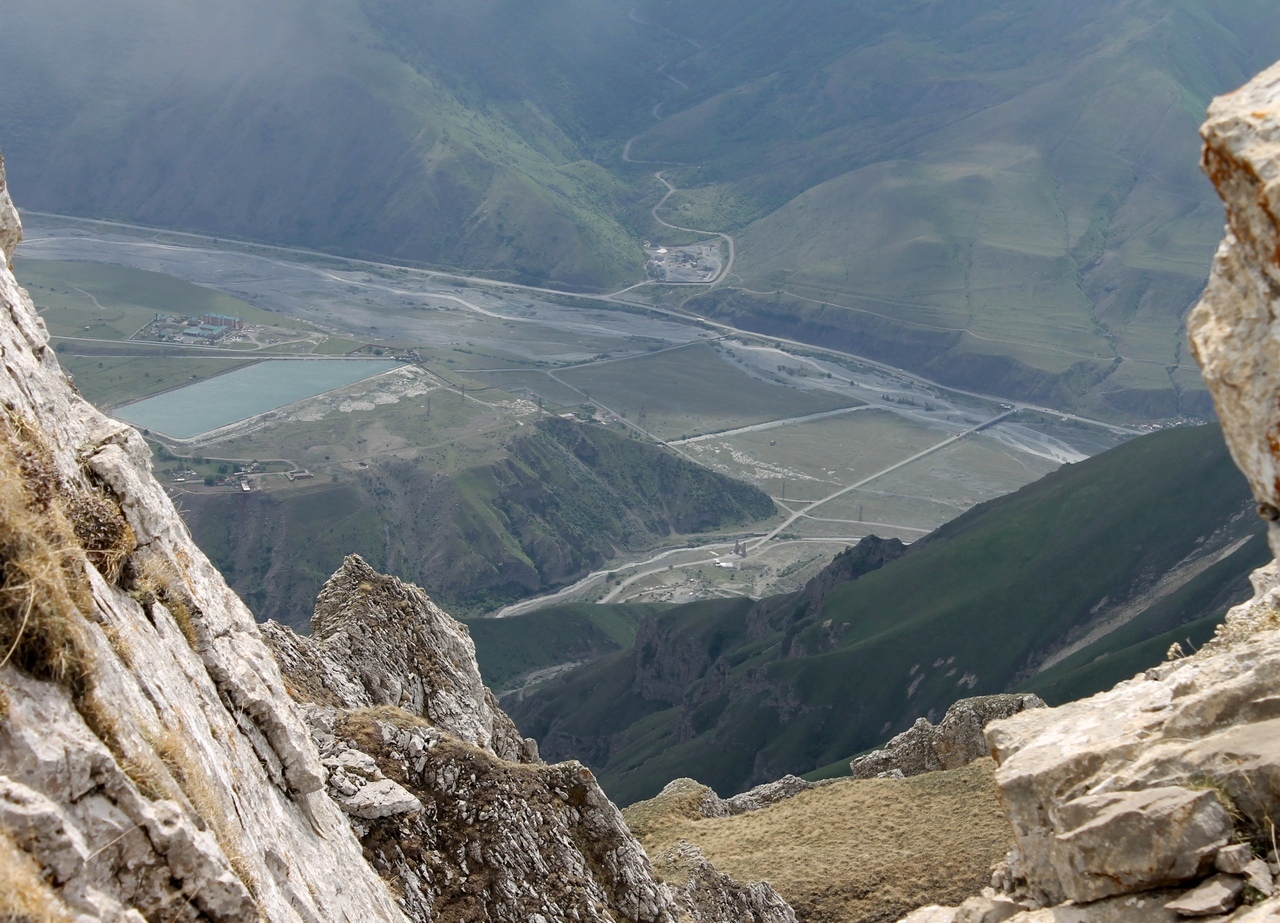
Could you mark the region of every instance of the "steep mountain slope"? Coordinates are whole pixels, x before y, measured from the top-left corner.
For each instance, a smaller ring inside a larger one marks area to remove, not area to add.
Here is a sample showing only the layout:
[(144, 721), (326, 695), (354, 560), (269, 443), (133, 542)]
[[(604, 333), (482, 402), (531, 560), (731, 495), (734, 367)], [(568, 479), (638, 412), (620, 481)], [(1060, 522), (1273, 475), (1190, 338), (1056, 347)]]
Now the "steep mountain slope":
[(1157, 416), (1208, 412), (1208, 400), (1181, 348), (1180, 321), (1200, 290), (1219, 231), (1218, 204), (1195, 169), (1196, 127), (1212, 94), (1230, 88), (1280, 53), (1269, 3), (1098, 1), (1068, 8), (1027, 2), (878, 4), (829, 2), (764, 8), (739, 0), (702, 3), (654, 0), (643, 13), (701, 43), (668, 69), (691, 89), (664, 107), (666, 117), (634, 141), (631, 157), (667, 164), (665, 177), (688, 190), (669, 201), (666, 219), (684, 226), (722, 229), (736, 235), (740, 285), (694, 303), (698, 309), (760, 331), (835, 343), (953, 384), (1051, 403)]
[(1134, 672), (1133, 659), (1152, 656), (1150, 647), (1191, 636), (1198, 645), (1213, 631), (1210, 622), (1187, 626), (1248, 594), (1246, 575), (1267, 557), (1249, 496), (1214, 427), (1179, 429), (1143, 437), (1080, 464), (1068, 466), (1010, 496), (976, 507), (882, 567), (834, 588), (813, 608), (802, 594), (754, 602), (748, 599), (709, 601), (673, 608), (644, 621), (632, 648), (599, 659), (508, 702), (513, 719), (550, 754), (574, 752), (599, 771), (606, 789), (623, 803), (651, 795), (670, 777), (689, 774), (725, 793), (789, 772), (807, 772), (882, 742), (923, 714), (935, 721), (955, 699), (1028, 686), (1055, 700), (1055, 691), (1092, 692)]
[(74, 0), (9, 4), (0, 36), (0, 72), (13, 90), (0, 101), (11, 174), (29, 208), (110, 217), (367, 255), (485, 269), (488, 274), (589, 288), (616, 284), (639, 273), (642, 253), (616, 219), (628, 192), (590, 160), (589, 142), (634, 107), (639, 86), (653, 81), (635, 61), (644, 57), (624, 4), (565, 0), (552, 4), (359, 2), (355, 0), (232, 2), (198, 10), (147, 0), (132, 0), (106, 8)]
[(506, 445), (499, 460), (447, 476), (425, 462), (389, 459), (369, 466), (355, 485), (325, 485), (279, 499), (266, 494), (188, 499), (184, 515), (196, 538), (259, 616), (303, 627), (321, 583), (351, 547), (360, 547), (374, 564), (420, 582), (459, 615), (477, 614), (538, 591), (574, 581), (619, 552), (641, 550), (674, 532), (691, 533), (747, 523), (773, 515), (775, 505), (760, 489), (702, 468), (652, 444), (623, 437), (604, 428), (550, 417)]

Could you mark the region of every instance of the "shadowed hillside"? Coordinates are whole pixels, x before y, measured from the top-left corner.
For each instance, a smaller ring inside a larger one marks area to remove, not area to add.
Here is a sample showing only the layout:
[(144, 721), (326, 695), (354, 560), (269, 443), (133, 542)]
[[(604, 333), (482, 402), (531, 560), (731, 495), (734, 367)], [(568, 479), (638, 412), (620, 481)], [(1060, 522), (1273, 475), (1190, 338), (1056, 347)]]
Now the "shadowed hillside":
[(788, 773), (808, 773), (881, 743), (923, 715), (936, 720), (955, 699), (1019, 688), (1035, 690), (1053, 702), (1098, 691), (1159, 660), (1172, 642), (1203, 644), (1226, 605), (1248, 596), (1247, 574), (1267, 559), (1266, 545), (1245, 483), (1232, 463), (1216, 427), (1178, 429), (1140, 438), (1079, 464), (1069, 465), (1010, 496), (980, 505), (914, 545), (908, 553), (829, 591), (814, 608), (803, 593), (761, 600), (712, 600), (674, 607), (643, 621), (632, 648), (600, 658), (507, 702), (512, 716), (551, 758), (576, 755), (598, 770), (607, 789), (622, 803), (650, 796), (671, 778), (687, 774), (727, 794)]

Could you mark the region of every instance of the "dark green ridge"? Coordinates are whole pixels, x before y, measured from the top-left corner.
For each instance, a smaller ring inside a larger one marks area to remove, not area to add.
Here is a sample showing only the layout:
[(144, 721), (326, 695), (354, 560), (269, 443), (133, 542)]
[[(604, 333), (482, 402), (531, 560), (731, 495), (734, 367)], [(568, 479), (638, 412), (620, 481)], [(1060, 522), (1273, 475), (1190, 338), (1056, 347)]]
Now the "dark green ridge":
[[(1171, 642), (1188, 636), (1198, 644), (1230, 604), (1248, 596), (1247, 574), (1265, 555), (1247, 487), (1226, 452), (1217, 426), (1178, 428), (1142, 437), (1087, 461), (1067, 466), (1007, 497), (980, 505), (942, 528), (901, 558), (832, 590), (816, 611), (808, 611), (801, 594), (761, 601), (723, 600), (676, 607), (643, 622), (633, 648), (603, 657), (506, 703), (523, 732), (539, 739), (548, 758), (579, 757), (596, 769), (609, 793), (622, 804), (651, 795), (674, 776), (693, 776), (726, 794), (781, 775), (835, 767), (851, 755), (878, 745), (923, 715), (937, 721), (955, 699), (1023, 687), (1042, 690), (1054, 700), (1095, 692), (1160, 660)], [(1226, 548), (1245, 538), (1243, 547), (1138, 613), (1128, 624), (1038, 677), (1034, 671), (1048, 653), (1064, 645), (1089, 622), (1091, 611), (1138, 597), (1200, 547)]]
[(458, 618), (484, 614), (511, 602), (574, 582), (621, 552), (645, 551), (670, 536), (743, 526), (775, 514), (774, 502), (759, 488), (703, 468), (651, 443), (626, 437), (603, 426), (551, 417), (525, 429), (501, 448), (498, 461), (467, 468), (450, 477), (423, 460), (378, 459), (349, 484), (325, 484), (284, 494), (251, 493), (227, 503), (224, 498), (192, 495), (185, 499), (183, 515), (198, 542), (261, 621), (271, 617), (305, 632), (319, 587), (354, 548), (374, 567), (422, 586), (447, 611)]

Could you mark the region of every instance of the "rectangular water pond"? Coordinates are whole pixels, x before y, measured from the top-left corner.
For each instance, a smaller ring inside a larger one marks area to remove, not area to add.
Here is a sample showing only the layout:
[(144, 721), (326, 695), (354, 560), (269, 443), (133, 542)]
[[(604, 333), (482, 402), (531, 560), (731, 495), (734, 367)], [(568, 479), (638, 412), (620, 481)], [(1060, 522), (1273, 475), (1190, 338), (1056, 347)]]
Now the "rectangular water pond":
[(269, 360), (120, 407), (113, 414), (120, 420), (179, 439), (186, 439), (379, 374), (397, 366), (394, 360)]

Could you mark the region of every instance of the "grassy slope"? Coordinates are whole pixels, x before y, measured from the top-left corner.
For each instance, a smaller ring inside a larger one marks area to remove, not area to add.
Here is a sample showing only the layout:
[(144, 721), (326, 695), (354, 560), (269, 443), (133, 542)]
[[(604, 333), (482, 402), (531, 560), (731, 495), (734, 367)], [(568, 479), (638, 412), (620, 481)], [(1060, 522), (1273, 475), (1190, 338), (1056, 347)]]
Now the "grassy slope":
[(637, 626), (643, 618), (667, 608), (666, 604), (613, 604), (599, 605), (572, 603), (537, 610), (523, 616), (499, 619), (491, 618), (472, 619), (467, 623), (476, 647), (477, 656), (486, 684), (498, 690), (512, 680), (532, 672), (571, 662), (586, 660), (627, 647), (634, 641)]
[[(1205, 542), (1226, 544), (1260, 529), (1249, 510), (1247, 489), (1227, 456), (1216, 427), (1178, 429), (1135, 440), (1078, 465), (1067, 466), (1011, 496), (982, 505), (945, 526), (903, 558), (831, 592), (817, 612), (804, 612), (795, 599), (720, 601), (668, 610), (643, 627), (634, 649), (604, 657), (546, 685), (510, 707), (525, 733), (539, 738), (549, 756), (577, 755), (598, 768), (606, 788), (622, 802), (650, 795), (670, 778), (688, 774), (727, 792), (790, 772), (808, 771), (880, 743), (922, 714), (937, 718), (958, 697), (1008, 690), (1028, 678), (1042, 652), (1063, 644), (1105, 598), (1114, 603), (1136, 597)], [(1257, 559), (1257, 547), (1248, 545), (1184, 591), (1144, 610), (1127, 628), (1081, 654), (1092, 666), (1062, 681), (1072, 695), (1095, 690), (1133, 673), (1131, 661), (1150, 652), (1139, 646), (1181, 624), (1221, 613), (1222, 602), (1248, 590), (1244, 578)], [(1241, 511), (1229, 523), (1222, 511)]]
[[(701, 165), (678, 184), (713, 188), (673, 202), (684, 225), (737, 229), (743, 288), (766, 293), (784, 289), (799, 298), (724, 294), (699, 305), (762, 332), (798, 330), (809, 339), (839, 342), (952, 383), (1047, 401), (1156, 416), (1208, 409), (1195, 375), (1167, 371), (1182, 360), (1180, 318), (1199, 292), (1220, 230), (1220, 206), (1196, 170), (1197, 127), (1209, 97), (1237, 85), (1280, 53), (1267, 3), (1096, 3), (1072, 11), (1015, 0), (939, 10), (929, 3), (896, 8), (892, 15), (869, 3), (810, 4), (804, 16), (723, 0), (680, 17), (681, 2), (650, 4), (707, 44), (677, 72), (697, 90), (633, 146), (634, 156)], [(764, 44), (782, 54), (747, 55)]]
[[(371, 255), (484, 269), (491, 274), (592, 288), (612, 286), (639, 273), (642, 253), (615, 218), (626, 189), (591, 162), (586, 138), (617, 116), (589, 98), (574, 106), (563, 89), (592, 67), (610, 75), (593, 83), (598, 92), (625, 96), (638, 75), (633, 67), (600, 67), (600, 55), (626, 53), (634, 38), (624, 5), (562, 0), (533, 12), (520, 2), (465, 4), (326, 0), (321, 4), (229, 2), (201, 12), (136, 0), (98, 11), (68, 0), (20, 3), (8, 12), (0, 44), (0, 73), (13, 91), (0, 106), (11, 180), (27, 207), (139, 221)], [(556, 22), (572, 23), (558, 43), (544, 42)]]
[[(904, 780), (846, 780), (801, 794), (764, 809), (728, 818), (702, 818), (679, 796), (664, 796), (626, 808), (624, 818), (652, 856), (684, 839), (696, 844), (717, 868), (741, 883), (767, 879), (796, 910), (798, 918), (816, 923), (866, 923), (895, 920), (916, 907), (932, 903), (954, 906), (989, 883), (991, 864), (1005, 855), (1013, 836), (996, 797), (991, 760), (983, 760), (955, 771), (932, 773)], [(656, 864), (661, 876), (666, 870), (660, 859)]]
[(470, 466), (451, 476), (420, 460), (391, 459), (373, 463), (355, 482), (245, 497), (193, 496), (185, 500), (186, 518), (198, 541), (260, 618), (275, 618), (300, 628), (309, 622), (314, 594), (347, 552), (360, 551), (374, 566), (420, 584), (456, 616), (476, 615), (522, 597), (576, 580), (620, 551), (640, 551), (673, 532), (695, 532), (747, 523), (774, 514), (773, 502), (760, 490), (694, 465), (652, 445), (618, 435), (600, 426), (583, 426), (550, 417), (529, 434), (509, 441), (497, 461)]

